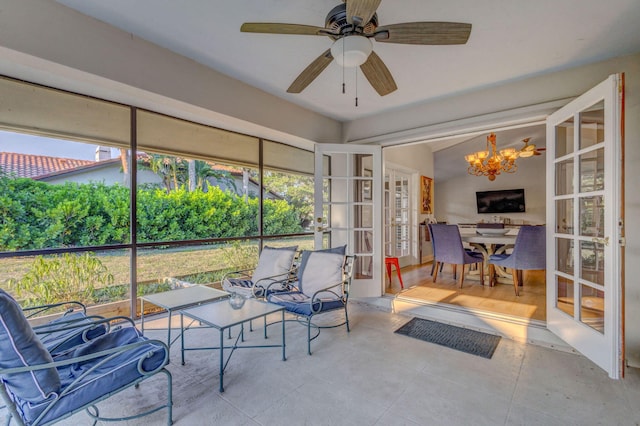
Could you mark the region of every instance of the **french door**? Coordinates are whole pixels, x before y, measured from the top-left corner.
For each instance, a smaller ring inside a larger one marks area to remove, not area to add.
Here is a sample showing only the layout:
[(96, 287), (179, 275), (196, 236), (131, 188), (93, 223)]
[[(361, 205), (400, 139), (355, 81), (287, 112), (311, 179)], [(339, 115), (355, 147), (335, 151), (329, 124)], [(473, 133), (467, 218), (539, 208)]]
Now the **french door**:
[(356, 255), (351, 291), (353, 297), (377, 297), (382, 295), (381, 264), (382, 254), (382, 174), (381, 147), (365, 145), (315, 144), (315, 183), (314, 224), (316, 249), (339, 246), (346, 244), (348, 253)]
[(547, 276), (547, 327), (553, 332), (606, 371), (611, 378), (620, 378), (622, 365), (621, 299), (622, 271), (621, 263), (623, 211), (621, 204), (622, 184), (621, 136), (623, 81), (621, 74), (612, 76), (547, 118)]
[(412, 243), (411, 234), (411, 219), (412, 215), (411, 196), (411, 174), (393, 168), (385, 167), (384, 190), (384, 217), (385, 227), (384, 250), (385, 256), (398, 257), (402, 265), (406, 264), (411, 254)]

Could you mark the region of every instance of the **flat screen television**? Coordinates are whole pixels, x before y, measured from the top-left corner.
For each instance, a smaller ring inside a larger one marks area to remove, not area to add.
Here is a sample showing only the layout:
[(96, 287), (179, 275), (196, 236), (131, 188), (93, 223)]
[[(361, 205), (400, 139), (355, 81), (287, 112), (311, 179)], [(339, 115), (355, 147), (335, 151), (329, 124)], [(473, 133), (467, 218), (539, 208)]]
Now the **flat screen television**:
[(525, 213), (525, 204), (524, 189), (511, 189), (509, 190), (483, 191), (476, 192), (477, 210), (478, 214), (485, 213)]

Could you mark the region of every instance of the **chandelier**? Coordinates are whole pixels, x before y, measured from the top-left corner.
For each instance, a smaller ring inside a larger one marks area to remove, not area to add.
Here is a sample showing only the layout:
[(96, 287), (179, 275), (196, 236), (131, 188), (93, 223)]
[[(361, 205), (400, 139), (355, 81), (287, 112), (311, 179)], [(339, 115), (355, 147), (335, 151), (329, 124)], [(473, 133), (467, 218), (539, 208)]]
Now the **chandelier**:
[[(490, 181), (494, 181), (497, 175), (503, 173), (513, 173), (517, 170), (517, 166), (515, 162), (519, 155), (519, 151), (512, 148), (503, 149), (497, 152), (496, 145), (496, 135), (492, 133), (487, 137), (486, 150), (473, 153), (465, 156), (465, 160), (469, 163), (468, 173), (477, 176), (487, 176)], [(491, 151), (488, 149), (491, 144)]]

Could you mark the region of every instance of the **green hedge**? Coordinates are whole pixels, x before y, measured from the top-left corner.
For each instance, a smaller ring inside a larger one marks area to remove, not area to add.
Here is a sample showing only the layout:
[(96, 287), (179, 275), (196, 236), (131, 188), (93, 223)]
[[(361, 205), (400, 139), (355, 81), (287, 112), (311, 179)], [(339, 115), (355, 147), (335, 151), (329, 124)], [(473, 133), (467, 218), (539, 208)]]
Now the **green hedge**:
[[(129, 190), (121, 185), (107, 185), (100, 183), (81, 184), (70, 182), (59, 185), (54, 185), (23, 178), (0, 177), (0, 251), (20, 250), (75, 246), (87, 246), (124, 243), (129, 242)], [(247, 200), (233, 193), (223, 191), (217, 187), (209, 187), (207, 193), (200, 190), (190, 192), (183, 187), (168, 193), (162, 189), (144, 188), (138, 190), (138, 241), (169, 241), (258, 235), (259, 200), (253, 196)], [(264, 200), (264, 233), (268, 235), (296, 233), (302, 231), (299, 221), (299, 214), (285, 200)]]

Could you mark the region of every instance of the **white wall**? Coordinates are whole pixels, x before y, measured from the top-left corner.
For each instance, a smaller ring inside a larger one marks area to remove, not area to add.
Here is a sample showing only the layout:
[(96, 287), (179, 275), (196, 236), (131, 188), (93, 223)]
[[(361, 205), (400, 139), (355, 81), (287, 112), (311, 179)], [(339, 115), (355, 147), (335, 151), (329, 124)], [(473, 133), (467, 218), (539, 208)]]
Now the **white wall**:
[[(545, 159), (542, 155), (517, 160), (518, 169), (514, 174), (500, 174), (493, 183), (486, 177), (473, 176), (465, 173), (446, 180), (440, 180), (436, 173), (435, 180), (435, 208), (437, 221), (445, 221), (449, 223), (468, 223), (489, 222), (494, 214), (477, 214), (476, 191), (482, 191), (525, 188), (526, 213), (504, 213), (499, 216), (511, 219), (512, 223), (523, 224), (544, 224), (546, 212), (545, 191), (546, 178), (545, 173)], [(466, 164), (456, 165), (466, 170)], [(438, 160), (438, 151), (434, 155), (436, 163)]]
[[(48, 183), (55, 184), (63, 184), (67, 182), (83, 183), (94, 182), (102, 183), (106, 185), (120, 184), (125, 186), (129, 183), (124, 181), (124, 176), (122, 172), (120, 163), (115, 163), (109, 167), (105, 167), (97, 169), (91, 169), (87, 171), (82, 171), (71, 173), (65, 173), (41, 180)], [(151, 183), (161, 185), (163, 180), (156, 174), (149, 170), (139, 169), (137, 175), (137, 184)]]

